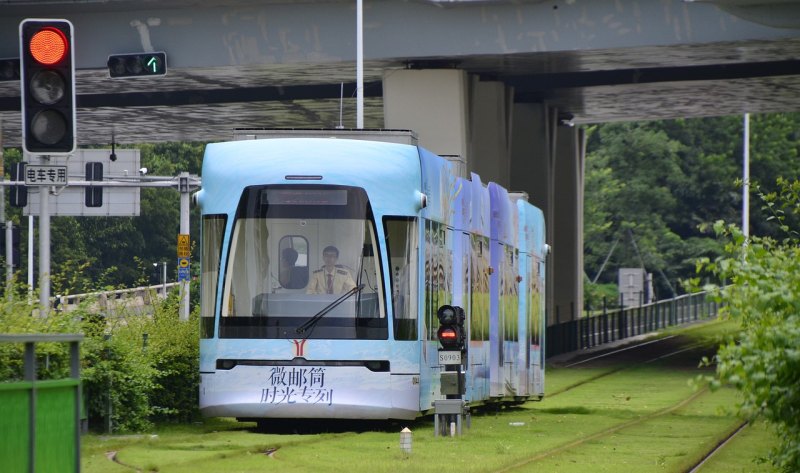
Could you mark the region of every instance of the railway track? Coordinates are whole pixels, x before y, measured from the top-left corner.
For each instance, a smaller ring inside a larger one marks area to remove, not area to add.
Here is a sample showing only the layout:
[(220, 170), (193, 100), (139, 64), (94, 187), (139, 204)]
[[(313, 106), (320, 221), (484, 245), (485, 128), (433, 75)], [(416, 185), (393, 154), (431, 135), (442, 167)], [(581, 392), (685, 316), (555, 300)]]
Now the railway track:
[[(702, 352), (712, 351), (716, 346), (707, 342), (697, 342), (687, 337), (673, 335), (583, 357), (576, 360), (568, 360), (559, 365), (563, 368), (606, 368), (608, 369), (548, 394), (548, 399), (596, 384), (608, 377), (655, 363), (666, 363), (682, 356), (684, 360), (679, 360), (674, 367), (681, 368), (693, 367), (686, 361), (694, 359), (693, 368), (696, 368)], [(532, 455), (527, 458), (495, 471), (499, 472), (527, 471), (544, 460), (577, 452), (586, 445), (599, 442), (607, 442), (615, 436), (626, 430), (657, 422), (661, 418), (667, 417), (682, 409), (688, 408), (709, 391), (707, 387), (702, 387), (669, 406), (567, 442)], [(689, 467), (679, 471), (698, 472), (704, 463), (742, 430), (747, 422), (739, 422), (723, 438), (712, 446), (709, 451), (697, 454), (700, 458)]]
[(516, 471), (530, 464), (542, 459), (556, 455), (581, 446), (589, 442), (595, 441), (602, 438), (606, 438), (624, 429), (639, 425), (657, 418), (674, 412), (679, 409), (685, 407), (707, 391), (707, 388), (703, 388), (680, 402), (674, 405), (651, 414), (626, 422), (621, 423), (612, 427), (549, 450), (537, 454), (523, 461), (496, 471), (496, 473), (503, 473), (512, 471)]
[(744, 421), (732, 432), (720, 442), (687, 472), (690, 473), (698, 473), (706, 462), (718, 452), (720, 451), (741, 432), (744, 428), (748, 426), (750, 422)]
[[(608, 369), (597, 374), (557, 390), (547, 393), (548, 398), (555, 396), (622, 371), (633, 369), (640, 366), (653, 363), (697, 349), (707, 347), (702, 343), (693, 343), (673, 349), (675, 342), (680, 343), (680, 339), (675, 335), (665, 337), (651, 340), (579, 359), (578, 361), (569, 361), (559, 366), (563, 368), (592, 367), (592, 364), (599, 365), (606, 365)], [(672, 345), (666, 344), (672, 341)]]

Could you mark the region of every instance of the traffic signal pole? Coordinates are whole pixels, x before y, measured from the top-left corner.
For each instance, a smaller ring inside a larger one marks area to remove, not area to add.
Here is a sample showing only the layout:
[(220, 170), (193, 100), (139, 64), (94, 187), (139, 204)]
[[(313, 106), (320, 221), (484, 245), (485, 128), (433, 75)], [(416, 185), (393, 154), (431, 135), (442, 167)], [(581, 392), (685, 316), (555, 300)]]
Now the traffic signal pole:
[[(74, 40), (72, 23), (64, 19), (24, 19), (19, 26), (20, 52), (20, 73), (22, 140), (23, 155), (27, 153), (38, 156), (42, 165), (48, 164), (51, 155), (67, 156), (73, 153), (76, 147)], [(45, 315), (50, 309), (50, 243), (49, 186), (42, 189), (40, 197), (39, 286), (40, 309)]]
[[(50, 187), (43, 187), (40, 192), (39, 236), (39, 293), (40, 309), (45, 315), (49, 312), (50, 306), (50, 255), (50, 218), (49, 203)], [(46, 164), (48, 160), (46, 157), (40, 157), (41, 164)]]
[(437, 332), (437, 337), (442, 347), (438, 351), (440, 367), (444, 369), (440, 373), (440, 394), (445, 395), (445, 399), (434, 400), (434, 422), (435, 436), (446, 435), (448, 422), (451, 426), (451, 435), (462, 434), (462, 420), (465, 416), (469, 427), (469, 409), (463, 397), (466, 392), (465, 379), (468, 354), (468, 341), (465, 312), (460, 306), (443, 305), (436, 311), (440, 326)]
[[(7, 299), (11, 301), (11, 295), (10, 286), (13, 276), (13, 244), (12, 240), (13, 236), (12, 221), (6, 221), (5, 198), (5, 187), (0, 186), (0, 226), (4, 227), (6, 244), (3, 253), (5, 255), (6, 271), (6, 291)], [(5, 169), (5, 165), (2, 139), (3, 135), (2, 119), (0, 116), (0, 182), (4, 181)]]
[[(182, 172), (179, 176), (180, 206), (180, 234), (187, 235), (190, 233), (190, 177), (188, 172)], [(189, 318), (189, 309), (190, 281), (185, 279), (180, 281), (180, 308), (179, 312), (181, 320), (187, 321)]]

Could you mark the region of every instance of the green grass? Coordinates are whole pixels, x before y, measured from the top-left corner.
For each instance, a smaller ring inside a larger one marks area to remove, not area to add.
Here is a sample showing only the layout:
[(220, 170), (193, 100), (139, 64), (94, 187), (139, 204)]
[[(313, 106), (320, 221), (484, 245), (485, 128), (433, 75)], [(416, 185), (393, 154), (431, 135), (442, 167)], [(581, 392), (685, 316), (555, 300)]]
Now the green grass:
[(700, 469), (700, 473), (770, 473), (779, 471), (767, 463), (756, 462), (756, 458), (763, 455), (779, 441), (764, 423), (759, 422), (747, 426), (727, 444), (725, 448), (713, 455)]
[[(119, 437), (85, 436), (83, 443), (83, 472), (134, 472), (105, 458), (108, 451), (117, 451), (117, 460), (138, 470), (179, 473), (280, 471), (285, 472), (327, 471), (348, 473), (412, 471), (417, 472), (555, 471), (564, 472), (684, 471), (741, 422), (731, 412), (737, 394), (728, 388), (713, 393), (697, 390), (692, 381), (701, 371), (691, 353), (687, 359), (669, 358), (661, 362), (616, 371), (598, 378), (599, 374), (608, 373), (610, 367), (554, 369), (547, 373), (547, 392), (563, 391), (542, 401), (496, 411), (484, 410), (473, 415), (472, 426), (461, 438), (434, 437), (432, 418), (395, 424), (385, 431), (328, 433), (307, 435), (257, 433), (253, 424), (240, 424), (228, 419), (209, 419), (201, 425), (163, 427), (152, 436)], [(751, 429), (751, 439), (738, 449), (732, 461), (744, 465), (745, 459), (764, 454), (775, 441), (762, 430)], [(723, 323), (712, 323), (690, 329), (691, 340), (713, 340), (731, 329)], [(408, 455), (399, 450), (399, 431), (406, 425), (413, 431), (413, 451)]]

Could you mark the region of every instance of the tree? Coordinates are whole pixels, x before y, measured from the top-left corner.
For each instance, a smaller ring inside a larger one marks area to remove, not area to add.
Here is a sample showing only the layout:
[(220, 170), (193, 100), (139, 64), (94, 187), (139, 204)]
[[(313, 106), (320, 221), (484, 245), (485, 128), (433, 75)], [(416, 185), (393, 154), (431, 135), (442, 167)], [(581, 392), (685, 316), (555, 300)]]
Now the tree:
[[(584, 234), (585, 246), (584, 256), (587, 272), (593, 279), (614, 247), (613, 258), (609, 267), (617, 268), (625, 266), (640, 267), (644, 265), (648, 270), (663, 273), (672, 281), (680, 275), (675, 269), (675, 261), (681, 261), (685, 251), (683, 242), (671, 227), (676, 218), (678, 205), (675, 189), (686, 187), (687, 177), (679, 165), (679, 154), (683, 147), (652, 123), (613, 123), (589, 129), (588, 152), (586, 165), (585, 190)], [(659, 293), (671, 295), (671, 284), (662, 277), (656, 280)], [(616, 272), (610, 272), (599, 279), (600, 283), (615, 281)]]
[[(665, 282), (687, 279), (694, 275), (697, 257), (713, 259), (723, 254), (723, 245), (711, 233), (714, 221), (740, 221), (742, 201), (741, 176), (743, 148), (743, 116), (730, 116), (632, 123), (614, 123), (591, 126), (587, 130), (587, 150), (585, 174), (584, 257), (586, 274), (592, 280), (598, 273), (615, 242), (619, 242), (598, 283), (613, 283), (618, 267), (644, 265), (647, 270), (656, 273), (657, 295), (670, 295)], [(779, 176), (789, 179), (800, 178), (800, 169), (796, 165), (800, 149), (800, 113), (781, 113), (750, 116), (750, 164), (751, 183), (764, 183), (764, 192), (771, 192), (767, 187)], [(750, 222), (751, 234), (777, 237), (778, 229), (751, 212)], [(787, 223), (800, 223), (800, 219), (786, 214)], [(635, 240), (642, 258), (632, 247)]]
[(800, 233), (786, 225), (786, 215), (800, 213), (800, 182), (778, 179), (780, 191), (775, 193), (760, 193), (769, 214), (768, 221), (777, 223), (778, 230), (784, 232), (785, 238), (780, 241), (770, 237), (755, 237), (747, 241), (739, 228), (717, 221), (715, 228), (718, 234), (726, 238), (725, 254), (715, 260), (703, 259), (698, 264), (699, 271), (708, 271), (729, 284), (724, 286), (710, 285), (706, 287), (722, 305), (721, 315), (741, 322), (742, 331), (737, 337), (722, 345), (716, 356), (717, 369), (715, 383), (728, 383), (736, 387), (744, 396), (739, 408), (741, 413), (751, 418), (763, 418), (775, 427), (781, 444), (769, 455), (774, 465), (789, 473), (800, 470)]

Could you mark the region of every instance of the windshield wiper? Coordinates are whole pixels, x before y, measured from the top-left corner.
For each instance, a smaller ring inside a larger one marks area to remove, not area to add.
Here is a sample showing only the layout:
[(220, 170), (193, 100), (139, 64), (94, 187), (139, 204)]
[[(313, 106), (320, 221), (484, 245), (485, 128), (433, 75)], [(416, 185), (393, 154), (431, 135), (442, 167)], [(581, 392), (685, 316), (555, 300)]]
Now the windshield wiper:
[(300, 334), (311, 328), (325, 315), (354, 294), (359, 293), (364, 289), (365, 285), (363, 284), (359, 284), (343, 294), (338, 298), (327, 305), (303, 324), (296, 328), (295, 332)]

